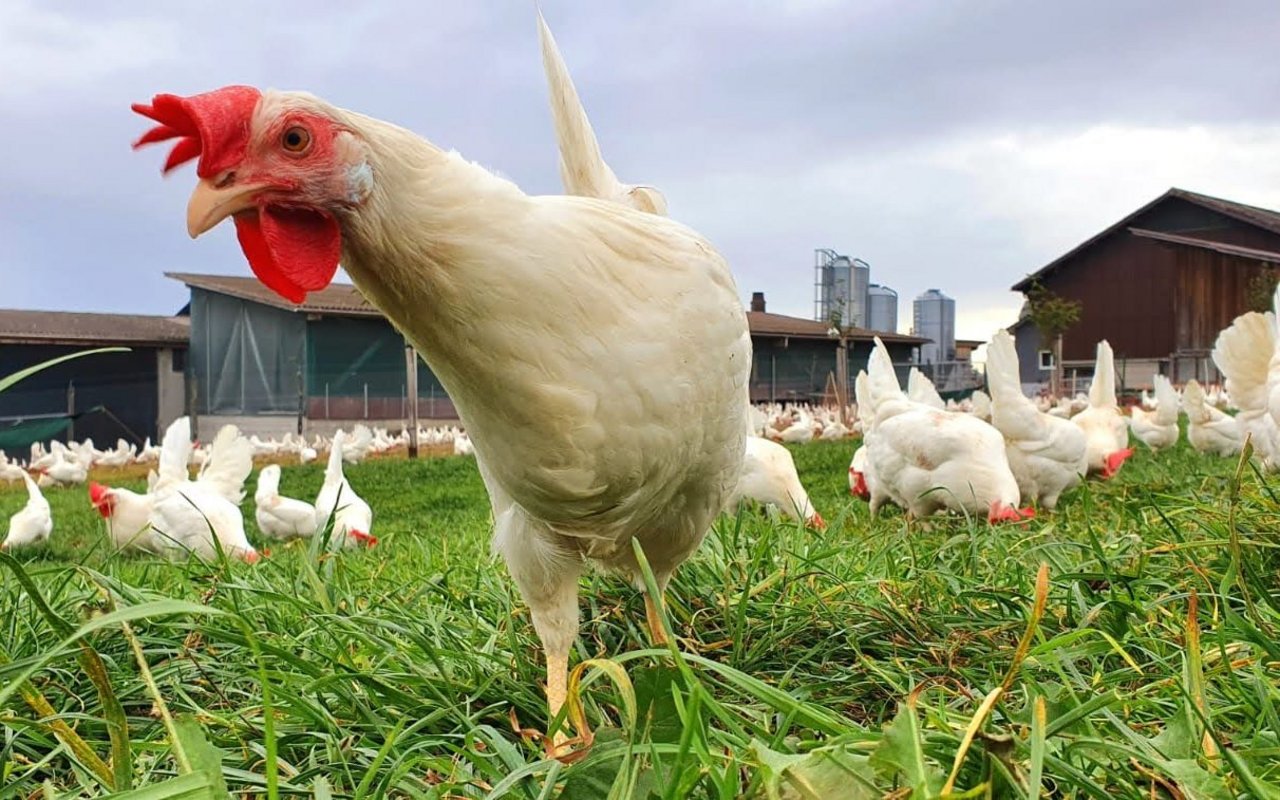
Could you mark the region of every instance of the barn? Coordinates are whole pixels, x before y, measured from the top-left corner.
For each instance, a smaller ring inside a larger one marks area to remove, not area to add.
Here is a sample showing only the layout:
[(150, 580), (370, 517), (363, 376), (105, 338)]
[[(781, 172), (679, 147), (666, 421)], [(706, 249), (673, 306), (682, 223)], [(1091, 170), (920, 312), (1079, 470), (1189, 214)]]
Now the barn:
[(188, 330), (187, 321), (181, 317), (15, 310), (0, 310), (0, 377), (61, 356), (93, 348), (115, 346), (129, 348), (128, 352), (104, 353), (64, 363), (37, 373), (0, 394), (0, 448), (17, 455), (35, 441), (91, 437), (98, 446), (112, 446), (120, 438), (139, 445), (148, 437), (153, 438), (183, 412)]
[[(1216, 335), (1238, 315), (1260, 305), (1266, 307), (1280, 261), (1280, 213), (1177, 188), (1173, 188), (1032, 273), (1011, 288), (1027, 293), (1037, 282), (1059, 296), (1081, 303), (1081, 318), (1063, 337), (1063, 367), (1069, 392), (1091, 377), (1097, 340), (1106, 338), (1114, 349), (1119, 378), (1127, 389), (1148, 388), (1155, 373), (1168, 374), (1175, 382), (1218, 379), (1210, 355)], [(1017, 339), (1024, 388), (1033, 390), (1046, 385), (1053, 367), (1052, 354), (1025, 310), (1011, 330)]]
[[(827, 397), (828, 376), (835, 376), (839, 341), (831, 332), (829, 323), (767, 312), (764, 293), (755, 291), (747, 314), (754, 354), (750, 384), (752, 402), (820, 402)], [(916, 361), (917, 349), (928, 340), (919, 337), (855, 328), (845, 328), (849, 382), (859, 371), (865, 369), (877, 336), (883, 341), (898, 369), (900, 382), (905, 386), (908, 370)]]
[[(399, 428), (408, 416), (406, 354), (404, 338), (352, 285), (336, 283), (309, 295), (301, 306), (289, 303), (251, 277), (181, 273), (165, 273), (190, 288), (190, 302), (182, 313), (190, 315), (190, 365), (188, 384), (198, 425), (214, 427), (233, 422), (249, 434), (278, 435), (287, 431), (330, 432), (354, 420)], [(456, 419), (456, 411), (428, 366), (418, 359), (419, 416), (423, 421)]]

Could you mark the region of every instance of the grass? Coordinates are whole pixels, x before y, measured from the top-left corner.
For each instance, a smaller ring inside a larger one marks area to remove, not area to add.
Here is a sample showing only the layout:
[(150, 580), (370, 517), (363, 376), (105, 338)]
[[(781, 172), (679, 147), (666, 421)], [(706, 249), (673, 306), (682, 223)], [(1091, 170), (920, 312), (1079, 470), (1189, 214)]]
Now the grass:
[[(50, 490), (57, 526), (50, 547), (0, 559), (0, 798), (32, 796), (44, 785), (56, 796), (100, 796), (115, 790), (170, 787), (172, 797), (223, 780), (230, 791), (271, 797), (578, 798), (1280, 797), (1280, 506), (1269, 483), (1249, 468), (1179, 448), (1156, 456), (1141, 451), (1109, 484), (1091, 482), (1031, 525), (993, 529), (961, 519), (937, 519), (910, 527), (893, 511), (871, 523), (865, 505), (847, 497), (848, 442), (793, 448), (799, 470), (831, 528), (820, 536), (750, 511), (724, 518), (673, 582), (669, 608), (677, 651), (650, 648), (640, 595), (612, 577), (584, 578), (576, 663), (595, 659), (583, 674), (582, 695), (597, 741), (585, 759), (567, 766), (551, 760), (518, 729), (546, 730), (540, 652), (525, 609), (500, 564), (490, 560), (488, 505), (473, 460), (373, 461), (348, 469), (349, 479), (375, 510), (376, 549), (328, 556), (303, 543), (280, 547), (256, 567), (167, 563), (112, 554), (83, 490)], [(282, 491), (309, 498), (320, 487), (320, 466), (285, 468)], [(0, 519), (22, 506), (21, 492), (0, 489)]]

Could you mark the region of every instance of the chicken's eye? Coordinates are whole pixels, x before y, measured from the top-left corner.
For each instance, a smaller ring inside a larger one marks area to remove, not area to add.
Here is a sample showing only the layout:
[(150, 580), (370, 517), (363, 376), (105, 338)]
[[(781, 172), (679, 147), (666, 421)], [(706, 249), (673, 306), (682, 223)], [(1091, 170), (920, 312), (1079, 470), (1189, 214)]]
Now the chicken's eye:
[(300, 155), (306, 152), (310, 148), (312, 137), (306, 129), (300, 126), (292, 126), (283, 133), (281, 140), (281, 146), (287, 152), (294, 155)]

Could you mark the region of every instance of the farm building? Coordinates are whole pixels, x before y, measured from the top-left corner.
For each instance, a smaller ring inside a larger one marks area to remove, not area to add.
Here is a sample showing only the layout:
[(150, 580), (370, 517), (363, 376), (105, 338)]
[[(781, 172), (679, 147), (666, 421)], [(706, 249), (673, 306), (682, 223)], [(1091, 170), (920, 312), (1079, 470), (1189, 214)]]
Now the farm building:
[[(764, 293), (754, 292), (747, 316), (753, 345), (753, 365), (750, 384), (752, 402), (819, 402), (825, 395), (829, 376), (835, 375), (839, 340), (831, 334), (829, 323), (766, 312)], [(904, 386), (909, 368), (916, 360), (916, 350), (928, 340), (917, 337), (885, 332), (875, 332), (860, 328), (846, 328), (848, 371), (850, 384), (859, 370), (865, 369), (877, 335), (881, 338), (899, 370), (899, 378)]]
[[(1063, 338), (1063, 367), (1070, 391), (1072, 378), (1082, 381), (1091, 376), (1097, 340), (1105, 338), (1112, 345), (1123, 386), (1132, 389), (1149, 387), (1154, 373), (1167, 374), (1176, 381), (1218, 379), (1210, 355), (1217, 333), (1240, 314), (1261, 303), (1266, 304), (1280, 258), (1280, 213), (1174, 188), (1014, 284), (1013, 291), (1028, 292), (1037, 282), (1053, 293), (1081, 304), (1081, 317)], [(1011, 330), (1016, 338), (1024, 387), (1035, 389), (1046, 384), (1053, 367), (1051, 350), (1024, 312)]]
[(0, 448), (17, 455), (33, 442), (59, 438), (92, 438), (100, 446), (110, 446), (122, 438), (138, 445), (159, 432), (183, 412), (188, 329), (186, 320), (179, 317), (13, 310), (0, 310), (0, 377), (46, 361), (89, 348), (113, 346), (128, 347), (130, 352), (103, 353), (61, 364), (27, 378), (0, 394)]
[[(346, 420), (362, 420), (399, 427), (407, 417), (406, 347), (401, 334), (350, 284), (334, 284), (310, 295), (299, 307), (279, 297), (252, 277), (167, 273), (192, 291), (189, 305), (191, 354), (188, 380), (198, 424), (217, 425), (232, 421), (248, 432), (276, 435), (291, 430), (336, 429)], [(456, 411), (428, 367), (418, 359), (419, 414), (422, 420), (456, 419)]]

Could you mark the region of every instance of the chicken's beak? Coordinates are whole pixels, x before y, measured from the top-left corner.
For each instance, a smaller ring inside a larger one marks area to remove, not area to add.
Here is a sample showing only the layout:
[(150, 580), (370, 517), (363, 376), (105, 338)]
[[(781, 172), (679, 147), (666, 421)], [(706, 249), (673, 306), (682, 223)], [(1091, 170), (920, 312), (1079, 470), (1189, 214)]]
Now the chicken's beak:
[(264, 183), (233, 184), (220, 188), (214, 180), (205, 178), (199, 181), (189, 200), (187, 212), (187, 222), (189, 235), (194, 239), (214, 227), (228, 216), (255, 207), (255, 193), (268, 188)]

